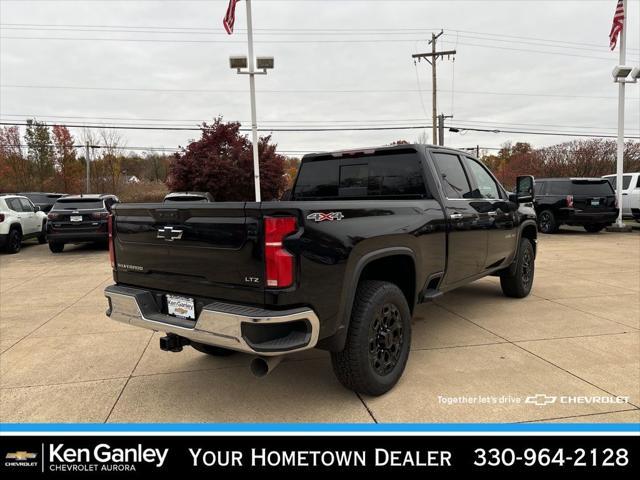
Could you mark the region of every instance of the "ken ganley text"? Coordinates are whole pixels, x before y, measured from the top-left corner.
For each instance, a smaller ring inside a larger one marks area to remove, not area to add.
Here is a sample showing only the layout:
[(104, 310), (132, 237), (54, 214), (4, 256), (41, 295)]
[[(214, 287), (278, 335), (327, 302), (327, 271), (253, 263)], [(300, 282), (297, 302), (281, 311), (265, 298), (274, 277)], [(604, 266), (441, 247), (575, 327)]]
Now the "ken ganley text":
[(332, 467), (365, 466), (369, 465), (393, 467), (451, 467), (451, 452), (447, 451), (421, 450), (407, 451), (376, 448), (370, 451), (358, 450), (270, 450), (263, 448), (252, 448), (249, 453), (238, 450), (218, 451), (188, 448), (189, 452), (192, 458), (194, 467), (242, 467), (246, 466), (259, 467), (312, 467), (319, 466)]

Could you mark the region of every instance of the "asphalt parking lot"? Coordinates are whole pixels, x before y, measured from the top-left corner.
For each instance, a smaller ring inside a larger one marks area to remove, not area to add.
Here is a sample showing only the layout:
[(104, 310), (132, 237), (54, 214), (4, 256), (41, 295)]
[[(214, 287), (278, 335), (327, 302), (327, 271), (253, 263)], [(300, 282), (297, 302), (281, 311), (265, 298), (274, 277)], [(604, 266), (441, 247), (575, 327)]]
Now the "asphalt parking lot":
[[(69, 247), (60, 255), (51, 254), (46, 245), (26, 244), (18, 255), (0, 255), (0, 421), (5, 422), (518, 422), (547, 421), (586, 422), (640, 422), (640, 232), (587, 234), (580, 229), (564, 229), (557, 235), (541, 236), (533, 292), (526, 300), (515, 300), (503, 296), (497, 278), (489, 278), (448, 294), (434, 304), (419, 306), (415, 315), (412, 351), (404, 376), (394, 390), (379, 398), (362, 397), (342, 388), (333, 375), (327, 353), (313, 350), (287, 358), (268, 378), (255, 379), (248, 370), (249, 356), (239, 355), (214, 359), (187, 347), (182, 353), (165, 353), (158, 348), (158, 334), (113, 322), (103, 314), (107, 304), (102, 291), (112, 281), (107, 252), (83, 246)], [(613, 403), (612, 396), (628, 397), (628, 403), (620, 399)]]

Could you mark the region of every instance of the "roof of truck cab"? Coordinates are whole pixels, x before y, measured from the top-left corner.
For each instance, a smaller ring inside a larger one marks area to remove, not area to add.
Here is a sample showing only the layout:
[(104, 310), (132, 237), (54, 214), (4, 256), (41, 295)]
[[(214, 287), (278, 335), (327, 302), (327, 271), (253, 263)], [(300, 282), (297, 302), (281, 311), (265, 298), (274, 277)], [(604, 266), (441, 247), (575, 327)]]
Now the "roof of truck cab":
[(413, 143), (411, 144), (402, 144), (387, 146), (379, 146), (340, 150), (319, 152), (306, 154), (302, 157), (302, 161), (309, 160), (314, 160), (334, 158), (339, 158), (344, 155), (352, 154), (380, 152), (383, 151), (387, 152), (413, 150), (417, 151), (424, 149), (439, 150), (458, 154), (462, 154), (475, 157), (468, 151), (429, 144), (421, 144)]

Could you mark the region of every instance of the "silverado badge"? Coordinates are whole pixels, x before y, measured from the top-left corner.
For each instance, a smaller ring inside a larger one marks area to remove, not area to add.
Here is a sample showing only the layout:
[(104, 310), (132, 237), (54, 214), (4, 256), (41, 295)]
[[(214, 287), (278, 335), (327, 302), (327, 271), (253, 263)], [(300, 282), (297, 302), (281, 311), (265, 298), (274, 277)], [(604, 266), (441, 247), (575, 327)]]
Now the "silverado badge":
[(342, 212), (331, 212), (329, 213), (316, 212), (309, 214), (306, 218), (309, 220), (314, 220), (315, 222), (332, 221), (338, 221), (343, 220), (344, 216)]

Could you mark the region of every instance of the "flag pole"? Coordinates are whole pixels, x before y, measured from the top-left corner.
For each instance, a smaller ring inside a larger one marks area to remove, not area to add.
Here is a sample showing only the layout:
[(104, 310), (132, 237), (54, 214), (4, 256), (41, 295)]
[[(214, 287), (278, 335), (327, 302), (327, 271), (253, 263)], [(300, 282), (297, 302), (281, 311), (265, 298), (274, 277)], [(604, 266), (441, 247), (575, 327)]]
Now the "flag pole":
[[(623, 167), (624, 145), (624, 129), (625, 107), (625, 82), (620, 80), (618, 90), (618, 121), (617, 144), (616, 173), (616, 197), (619, 210), (616, 225), (619, 228), (624, 228), (623, 218), (622, 214), (623, 210), (623, 198), (622, 194), (623, 186)], [(626, 65), (626, 28), (627, 6), (627, 0), (623, 0), (624, 16), (622, 20), (622, 30), (620, 34), (620, 42), (619, 65)]]
[(247, 24), (248, 48), (248, 60), (251, 103), (252, 141), (253, 147), (253, 167), (254, 177), (255, 199), (256, 203), (261, 201), (259, 164), (258, 138), (257, 127), (256, 100), (255, 81), (255, 61), (253, 47), (253, 36), (251, 6), (251, 0), (246, 0)]

